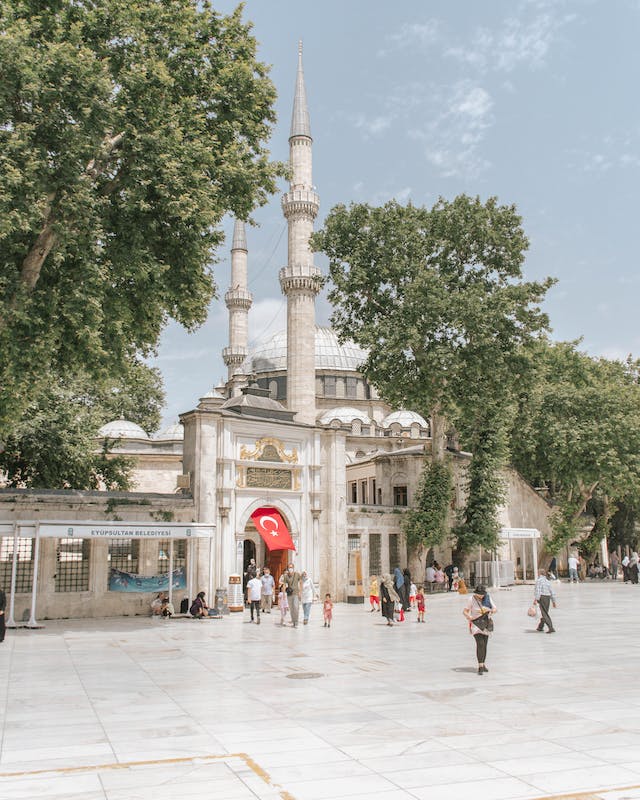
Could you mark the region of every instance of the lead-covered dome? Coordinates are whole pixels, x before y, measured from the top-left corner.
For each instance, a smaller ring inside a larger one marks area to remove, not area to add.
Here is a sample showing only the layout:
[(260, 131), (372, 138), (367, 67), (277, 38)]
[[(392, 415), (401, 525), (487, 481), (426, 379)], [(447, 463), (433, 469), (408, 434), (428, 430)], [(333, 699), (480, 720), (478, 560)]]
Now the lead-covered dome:
[(348, 406), (342, 406), (326, 410), (318, 419), (318, 423), (326, 425), (330, 425), (334, 420), (338, 420), (341, 424), (350, 424), (356, 419), (366, 425), (370, 425), (372, 421), (369, 416), (359, 409)]
[(428, 424), (424, 418), (415, 412), (403, 409), (388, 414), (382, 421), (382, 427), (389, 428), (393, 423), (398, 424), (403, 428), (410, 428), (412, 424), (417, 424), (423, 428), (428, 428)]
[[(352, 342), (339, 343), (337, 335), (331, 328), (316, 326), (315, 341), (315, 370), (353, 371), (357, 372), (367, 357), (367, 352)], [(244, 364), (244, 372), (258, 374), (268, 372), (285, 371), (287, 367), (287, 338), (286, 331), (280, 331), (274, 335), (256, 344), (251, 350)]]
[(102, 438), (117, 439), (149, 439), (147, 433), (137, 424), (127, 420), (119, 419), (110, 422), (102, 426), (98, 432), (98, 436)]
[(181, 423), (174, 423), (166, 428), (155, 436), (156, 440), (170, 441), (173, 440), (184, 440), (184, 429)]

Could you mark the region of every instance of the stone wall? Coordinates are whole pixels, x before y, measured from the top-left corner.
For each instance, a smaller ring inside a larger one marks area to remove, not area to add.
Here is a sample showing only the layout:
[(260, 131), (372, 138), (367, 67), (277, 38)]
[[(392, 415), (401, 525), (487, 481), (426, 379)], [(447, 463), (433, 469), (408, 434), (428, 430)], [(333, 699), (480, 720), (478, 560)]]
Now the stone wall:
[[(133, 523), (168, 521), (186, 523), (195, 521), (195, 511), (192, 499), (184, 496), (143, 493), (61, 491), (38, 491), (2, 489), (0, 493), (0, 525), (11, 525), (15, 522), (52, 521), (120, 521)], [(89, 590), (85, 592), (55, 592), (58, 538), (41, 538), (38, 568), (36, 619), (40, 620), (60, 618), (149, 615), (152, 593), (121, 593), (108, 591), (109, 565), (108, 558), (108, 541), (95, 539), (91, 540), (89, 563)], [(158, 540), (141, 540), (138, 567), (139, 574), (157, 575)], [(16, 594), (15, 613), (16, 622), (28, 619), (31, 602), (31, 593)], [(178, 606), (186, 591), (176, 591), (173, 596), (174, 604)], [(9, 584), (4, 587), (8, 601)]]

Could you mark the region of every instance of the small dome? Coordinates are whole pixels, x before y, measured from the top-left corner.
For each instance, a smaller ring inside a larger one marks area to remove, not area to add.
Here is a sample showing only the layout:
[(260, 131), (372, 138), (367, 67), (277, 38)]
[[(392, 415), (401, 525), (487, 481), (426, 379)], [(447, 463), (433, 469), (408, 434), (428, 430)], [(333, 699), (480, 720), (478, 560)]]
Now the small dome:
[(398, 424), (403, 428), (410, 428), (412, 424), (417, 424), (423, 428), (428, 428), (428, 424), (423, 417), (415, 412), (404, 410), (400, 410), (391, 413), (384, 418), (381, 424), (383, 428), (389, 428), (393, 423)]
[(169, 426), (154, 437), (157, 440), (184, 440), (184, 429), (181, 423), (176, 423)]
[(327, 410), (319, 417), (318, 421), (320, 424), (329, 425), (332, 421), (337, 420), (342, 423), (349, 424), (354, 420), (358, 420), (366, 425), (370, 425), (372, 421), (364, 412), (354, 407), (343, 406)]
[[(337, 334), (330, 328), (316, 326), (315, 339), (315, 370), (357, 371), (367, 358), (367, 352), (352, 342), (339, 343)], [(276, 371), (283, 371), (287, 369), (287, 340), (286, 331), (280, 331), (269, 338), (256, 343), (243, 365), (243, 372), (248, 373), (253, 372), (257, 374)]]
[(149, 439), (147, 433), (137, 424), (127, 420), (122, 419), (118, 419), (104, 425), (99, 429), (98, 436), (102, 438), (119, 439)]
[(221, 399), (225, 399), (223, 395), (218, 392), (214, 387), (201, 398), (200, 399), (210, 398)]

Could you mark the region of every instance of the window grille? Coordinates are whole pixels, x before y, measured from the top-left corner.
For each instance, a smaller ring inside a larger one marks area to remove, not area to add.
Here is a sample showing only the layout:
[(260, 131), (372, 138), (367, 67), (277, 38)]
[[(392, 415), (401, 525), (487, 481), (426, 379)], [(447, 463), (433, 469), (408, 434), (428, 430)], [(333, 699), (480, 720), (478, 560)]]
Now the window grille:
[(360, 550), (360, 534), (348, 534), (348, 551), (351, 552)]
[(399, 539), (399, 534), (389, 534), (389, 561), (390, 571), (393, 571), (396, 567), (400, 566)]
[(108, 560), (110, 568), (129, 573), (138, 574), (139, 562), (139, 539), (120, 538), (109, 540), (108, 556)]
[[(157, 575), (168, 573), (169, 565), (170, 539), (159, 540), (158, 547)], [(185, 539), (175, 539), (173, 550), (173, 570), (186, 567), (186, 545), (187, 543)]]
[(324, 376), (324, 393), (325, 397), (336, 397), (336, 376)]
[(369, 534), (369, 575), (380, 575), (382, 571), (381, 552), (381, 534)]
[(353, 377), (346, 377), (346, 397), (352, 399), (357, 398), (357, 379)]
[(358, 500), (358, 489), (357, 482), (353, 482), (350, 484), (351, 490), (351, 498), (350, 502), (354, 504), (356, 504)]
[[(16, 576), (16, 593), (31, 593), (32, 589), (33, 569), (33, 555), (34, 539), (19, 537), (17, 541), (17, 552), (18, 556)], [(10, 589), (14, 547), (14, 537), (2, 537), (0, 541), (0, 587), (8, 594)]]
[(90, 539), (65, 538), (58, 540), (56, 563), (55, 592), (75, 592), (88, 591), (89, 587)]
[(394, 506), (408, 506), (408, 500), (407, 485), (403, 486), (393, 486), (393, 494)]

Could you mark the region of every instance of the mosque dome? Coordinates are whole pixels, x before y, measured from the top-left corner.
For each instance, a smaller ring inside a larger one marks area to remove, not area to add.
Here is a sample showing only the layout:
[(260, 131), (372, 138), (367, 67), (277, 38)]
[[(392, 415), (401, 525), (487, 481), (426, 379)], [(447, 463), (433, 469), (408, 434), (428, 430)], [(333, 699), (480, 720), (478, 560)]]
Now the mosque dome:
[[(367, 352), (352, 342), (348, 341), (343, 344), (339, 343), (337, 335), (331, 328), (316, 326), (315, 341), (315, 364), (316, 370), (350, 371), (357, 372), (367, 357)], [(266, 372), (285, 371), (287, 367), (287, 336), (286, 331), (280, 331), (270, 337), (259, 342), (253, 347), (244, 363), (244, 369), (245, 373), (253, 372), (257, 374)]]
[(104, 425), (99, 429), (98, 434), (99, 438), (122, 439), (149, 439), (147, 433), (137, 424), (127, 420), (119, 419), (110, 422)]
[(154, 437), (157, 440), (180, 440), (184, 439), (184, 427), (179, 423), (175, 423), (170, 425)]
[(403, 409), (390, 413), (383, 419), (381, 424), (383, 428), (389, 428), (393, 423), (398, 424), (403, 428), (410, 428), (412, 425), (417, 423), (421, 428), (428, 428), (428, 424), (424, 418), (415, 412)]
[(324, 425), (330, 425), (334, 420), (338, 420), (340, 423), (349, 424), (355, 420), (359, 420), (366, 425), (370, 425), (372, 421), (363, 411), (354, 407), (346, 406), (342, 406), (327, 410), (319, 417), (318, 422)]

